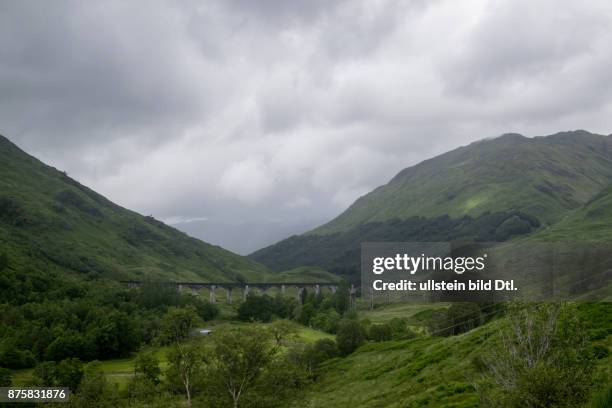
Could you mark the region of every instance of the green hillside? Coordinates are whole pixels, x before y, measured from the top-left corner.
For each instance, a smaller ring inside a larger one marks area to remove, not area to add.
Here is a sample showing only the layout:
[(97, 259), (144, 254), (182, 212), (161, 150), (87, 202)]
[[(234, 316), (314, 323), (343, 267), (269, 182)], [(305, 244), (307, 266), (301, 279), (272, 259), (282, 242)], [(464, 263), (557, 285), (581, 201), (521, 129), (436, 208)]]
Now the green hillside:
[(559, 222), (535, 234), (530, 238), (536, 240), (554, 241), (609, 242), (612, 237), (612, 189), (608, 188), (603, 190), (582, 207), (569, 213)]
[(0, 246), (8, 261), (9, 268), (15, 271), (40, 271), (46, 275), (58, 273), (79, 278), (125, 280), (233, 281), (240, 276), (249, 281), (261, 281), (270, 276), (268, 269), (249, 259), (190, 237), (151, 217), (145, 217), (115, 204), (61, 172), (28, 155), (4, 137), (0, 136)]
[(547, 223), (559, 220), (565, 211), (576, 208), (584, 204), (610, 184), (612, 173), (612, 138), (582, 131), (560, 133), (545, 137), (527, 138), (517, 134), (507, 134), (495, 139), (476, 142), (441, 155), (401, 171), (387, 184), (360, 198), (337, 218), (310, 233), (319, 235), (328, 234), (349, 229), (368, 222), (389, 220), (395, 218), (405, 219), (413, 216), (434, 217), (446, 214), (454, 218), (466, 215), (476, 216), (488, 211), (520, 210), (536, 217)]
[[(405, 408), (428, 407), (464, 408), (481, 406), (476, 387), (482, 379), (483, 369), (481, 362), (492, 350), (500, 347), (500, 333), (508, 324), (507, 318), (500, 318), (463, 334), (447, 337), (425, 335), (409, 340), (389, 341), (365, 344), (348, 357), (329, 360), (321, 369), (320, 378), (295, 402), (294, 407), (322, 407)], [(591, 350), (608, 348), (612, 339), (612, 327), (610, 303), (591, 304), (585, 303), (575, 307), (575, 312), (584, 323), (584, 327), (591, 341)], [(593, 366), (596, 388), (606, 386), (609, 382), (612, 357), (609, 353), (602, 353), (595, 360)], [(399, 305), (389, 305), (366, 315), (369, 320), (378, 321), (376, 315), (386, 315)], [(394, 317), (406, 317), (406, 311), (395, 313)]]
[(303, 265), (315, 265), (336, 273), (354, 277), (358, 272), (360, 243), (380, 241), (444, 241), (455, 240), (502, 241), (519, 236), (532, 235), (549, 240), (559, 239), (564, 235), (573, 239), (602, 238), (608, 236), (612, 218), (610, 187), (612, 180), (612, 137), (592, 134), (585, 131), (573, 131), (544, 137), (528, 138), (515, 134), (508, 134), (495, 139), (476, 142), (423, 162), (400, 172), (387, 184), (360, 198), (342, 214), (331, 222), (300, 236), (294, 236), (251, 254), (251, 258), (276, 270), (288, 269)]

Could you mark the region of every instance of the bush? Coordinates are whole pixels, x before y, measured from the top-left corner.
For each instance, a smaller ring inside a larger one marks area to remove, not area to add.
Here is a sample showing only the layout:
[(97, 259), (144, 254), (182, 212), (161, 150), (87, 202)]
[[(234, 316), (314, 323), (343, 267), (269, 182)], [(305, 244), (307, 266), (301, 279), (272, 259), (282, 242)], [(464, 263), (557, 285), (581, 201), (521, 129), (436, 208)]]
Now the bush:
[(55, 385), (57, 386), (68, 387), (73, 392), (77, 389), (83, 376), (83, 364), (79, 359), (73, 358), (68, 358), (70, 359), (63, 360), (56, 366), (55, 373)]
[(84, 373), (76, 394), (73, 400), (74, 407), (92, 408), (103, 407), (111, 407), (116, 406), (116, 401), (111, 400), (114, 395), (109, 385), (104, 374), (100, 369), (99, 362), (93, 362), (84, 367)]
[(316, 310), (312, 303), (304, 303), (306, 304), (296, 306), (294, 310), (294, 319), (301, 324), (305, 326), (311, 326), (311, 321), (314, 317), (316, 313)]
[(461, 334), (479, 326), (482, 322), (481, 314), (479, 305), (475, 303), (453, 303), (446, 311), (437, 311), (433, 314), (428, 324), (430, 332), (435, 335), (446, 336)]
[(409, 339), (413, 338), (417, 336), (408, 326), (406, 318), (398, 318), (394, 318), (388, 323), (391, 328), (392, 334), (392, 339), (397, 340), (402, 340)]
[(312, 327), (330, 333), (334, 333), (337, 331), (339, 320), (340, 322), (341, 317), (338, 312), (334, 309), (328, 309), (317, 313), (311, 320)]
[(36, 366), (33, 373), (36, 385), (48, 387), (67, 387), (74, 393), (78, 388), (83, 376), (83, 364), (79, 359), (73, 358), (69, 358), (57, 363), (50, 361), (44, 362)]
[(589, 408), (607, 408), (612, 407), (612, 385), (608, 385), (606, 388), (597, 392), (592, 396)]
[(363, 329), (361, 325), (358, 321), (350, 319), (346, 319), (341, 321), (338, 328), (337, 337), (337, 344), (340, 355), (346, 356), (354, 351), (364, 342), (366, 337)]
[(12, 382), (12, 378), (11, 371), (8, 369), (0, 367), (0, 387), (6, 387), (10, 386)]
[(34, 366), (36, 362), (34, 355), (28, 350), (22, 350), (18, 349), (11, 345), (6, 345), (4, 349), (0, 351), (0, 366), (13, 369), (29, 368)]
[(556, 407), (561, 408), (582, 406), (586, 399), (592, 383), (593, 357), (589, 352), (585, 328), (574, 310), (570, 306), (554, 304), (540, 304), (530, 307), (519, 307), (511, 313), (509, 326), (501, 332), (501, 344), (484, 360), (489, 372), (486, 376), (490, 387), (481, 387), (481, 397), (484, 404), (497, 408), (542, 407)]
[(134, 363), (134, 370), (136, 375), (143, 376), (154, 384), (158, 384), (160, 381), (161, 370), (159, 365), (159, 361), (153, 352), (149, 351), (142, 351), (137, 354)]
[(272, 300), (268, 295), (258, 296), (252, 293), (247, 296), (246, 302), (245, 300), (238, 308), (238, 319), (245, 321), (251, 321), (270, 322), (272, 317), (273, 307)]
[(375, 342), (379, 342), (388, 341), (392, 339), (392, 327), (388, 324), (373, 324), (369, 329), (368, 335), (368, 339)]

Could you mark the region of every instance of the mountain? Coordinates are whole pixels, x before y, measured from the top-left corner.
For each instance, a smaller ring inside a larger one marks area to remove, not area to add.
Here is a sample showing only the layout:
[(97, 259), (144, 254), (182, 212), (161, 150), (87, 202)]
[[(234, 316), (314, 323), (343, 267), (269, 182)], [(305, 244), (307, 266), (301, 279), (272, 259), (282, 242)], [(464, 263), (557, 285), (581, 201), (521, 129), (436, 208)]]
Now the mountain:
[(273, 276), (267, 268), (254, 261), (191, 237), (151, 217), (146, 217), (121, 207), (52, 167), (48, 166), (21, 150), (7, 139), (0, 135), (0, 256), (4, 255), (11, 269), (25, 273), (35, 270), (45, 274), (59, 274), (88, 279), (103, 278), (117, 280), (232, 281), (243, 278), (249, 281), (263, 281)]
[(219, 245), (241, 255), (246, 255), (259, 248), (270, 245), (288, 236), (309, 230), (321, 222), (309, 222), (301, 220), (293, 223), (285, 223), (278, 221), (268, 221), (264, 220), (258, 221), (239, 222), (212, 220), (194, 220), (185, 222), (171, 223), (172, 226), (196, 238)]
[(570, 230), (589, 219), (604, 225), (612, 219), (597, 214), (608, 214), (604, 209), (612, 181), (612, 137), (594, 134), (581, 130), (540, 137), (529, 138), (516, 134), (506, 134), (497, 138), (479, 141), (425, 161), (401, 171), (387, 184), (377, 188), (359, 199), (334, 220), (303, 235), (291, 237), (276, 244), (252, 253), (250, 257), (276, 270), (293, 268), (302, 265), (318, 266), (339, 274), (353, 275), (358, 272), (360, 243), (370, 241), (443, 241), (461, 239), (481, 241), (503, 241), (519, 235), (547, 233), (551, 235), (565, 224)]

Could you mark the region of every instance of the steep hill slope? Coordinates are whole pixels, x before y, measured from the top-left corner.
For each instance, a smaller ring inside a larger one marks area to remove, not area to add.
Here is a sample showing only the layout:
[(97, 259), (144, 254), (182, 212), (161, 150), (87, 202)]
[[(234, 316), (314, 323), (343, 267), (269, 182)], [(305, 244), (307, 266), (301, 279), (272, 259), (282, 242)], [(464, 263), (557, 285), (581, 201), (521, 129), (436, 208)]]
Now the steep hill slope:
[(64, 273), (75, 277), (121, 279), (156, 280), (233, 281), (240, 276), (251, 281), (261, 281), (271, 276), (267, 268), (249, 259), (195, 239), (150, 217), (145, 217), (117, 205), (59, 171), (28, 155), (4, 137), (0, 136), (0, 254), (6, 254), (9, 268), (18, 271), (38, 270), (47, 273)]
[[(515, 134), (507, 134), (495, 139), (481, 141), (452, 151), (401, 171), (387, 184), (360, 198), (336, 219), (303, 235), (289, 238), (252, 254), (252, 258), (276, 270), (286, 269), (304, 265), (314, 265), (342, 274), (354, 276), (358, 268), (360, 243), (370, 241), (440, 241), (460, 239), (472, 239), (478, 241), (500, 241), (541, 230), (553, 232), (556, 223), (582, 222), (589, 219), (595, 220), (593, 213), (578, 214), (586, 206), (595, 206), (605, 201), (602, 195), (612, 182), (612, 137), (597, 135), (584, 131), (560, 133), (545, 137), (528, 138)], [(612, 216), (608, 220), (602, 219), (598, 223), (612, 221)]]
[[(342, 407), (387, 408), (398, 407), (464, 408), (481, 406), (475, 386), (482, 378), (482, 365), (478, 364), (489, 351), (500, 345), (500, 331), (507, 323), (506, 319), (498, 319), (463, 334), (449, 337), (426, 336), (408, 340), (365, 344), (354, 353), (343, 359), (339, 358), (327, 361), (320, 371), (320, 377), (293, 406), (298, 407), (318, 407), (325, 406)], [(585, 303), (577, 307), (578, 316), (584, 321), (588, 335), (598, 347), (609, 348), (611, 338), (610, 329), (612, 324), (610, 303), (591, 304)], [(606, 354), (595, 361), (594, 369), (598, 387), (610, 378), (610, 366), (612, 355)]]
[(320, 235), (343, 231), (365, 223), (396, 218), (403, 219), (414, 216), (434, 217), (446, 214), (454, 218), (466, 215), (476, 216), (488, 211), (521, 210), (546, 222), (556, 222), (568, 209), (574, 209), (587, 202), (609, 184), (612, 173), (612, 137), (595, 135), (585, 131), (559, 133), (545, 137), (527, 138), (517, 134), (507, 134), (495, 139), (481, 141), (462, 147), (403, 170), (387, 184), (360, 198), (337, 218), (310, 233)]
[(576, 210), (570, 212), (559, 222), (533, 235), (530, 239), (554, 242), (554, 241), (605, 242), (609, 242), (612, 238), (612, 187), (608, 187), (599, 193), (583, 206)]

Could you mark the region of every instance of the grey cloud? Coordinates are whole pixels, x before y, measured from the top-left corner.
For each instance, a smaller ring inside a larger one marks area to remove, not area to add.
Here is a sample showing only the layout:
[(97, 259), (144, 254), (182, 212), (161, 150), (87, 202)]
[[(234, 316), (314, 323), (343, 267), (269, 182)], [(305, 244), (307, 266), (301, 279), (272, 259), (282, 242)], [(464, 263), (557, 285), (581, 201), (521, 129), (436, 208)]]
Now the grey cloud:
[[(0, 132), (30, 151), (124, 206), (174, 222), (206, 218), (207, 222), (183, 223), (208, 227), (205, 238), (231, 246), (237, 235), (222, 236), (223, 226), (250, 225), (282, 232), (330, 219), (360, 195), (385, 182), (402, 168), (469, 142), (511, 131), (536, 136), (580, 127), (604, 134), (612, 131), (612, 73), (612, 12), (607, 1), (580, 2), (474, 1), (244, 1), (185, 1), (177, 2), (75, 2), (1, 2), (0, 11)], [(248, 242), (236, 242), (234, 249), (244, 251), (279, 234), (251, 234)]]

